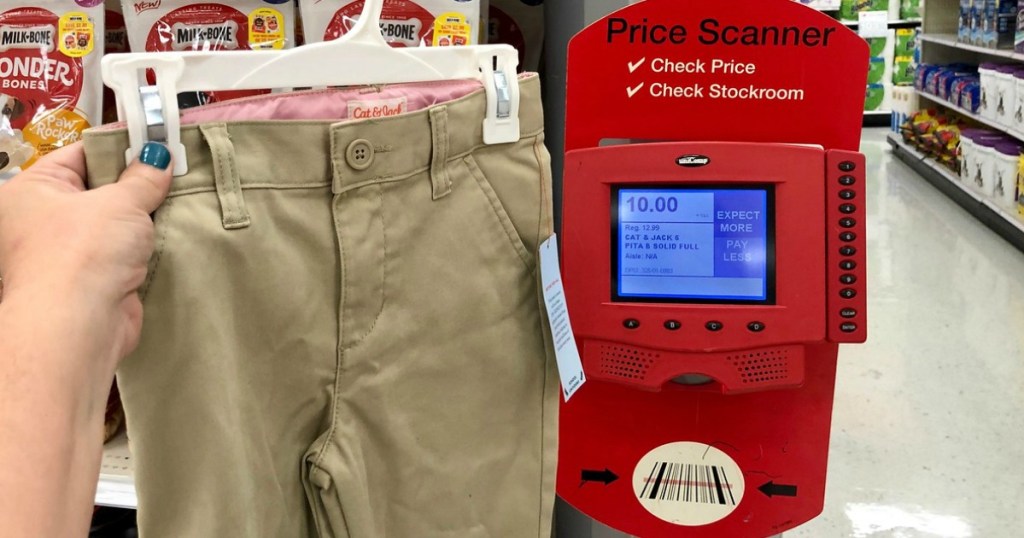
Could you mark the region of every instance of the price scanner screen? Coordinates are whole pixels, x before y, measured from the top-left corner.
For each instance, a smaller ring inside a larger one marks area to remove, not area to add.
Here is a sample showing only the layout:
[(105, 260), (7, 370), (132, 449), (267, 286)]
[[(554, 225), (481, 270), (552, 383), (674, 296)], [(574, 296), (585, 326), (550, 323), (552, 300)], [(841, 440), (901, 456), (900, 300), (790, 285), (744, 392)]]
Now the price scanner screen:
[(753, 187), (619, 188), (613, 190), (612, 213), (613, 231), (613, 300), (621, 302), (657, 302), (743, 304), (774, 304), (774, 246), (773, 191), (770, 186)]

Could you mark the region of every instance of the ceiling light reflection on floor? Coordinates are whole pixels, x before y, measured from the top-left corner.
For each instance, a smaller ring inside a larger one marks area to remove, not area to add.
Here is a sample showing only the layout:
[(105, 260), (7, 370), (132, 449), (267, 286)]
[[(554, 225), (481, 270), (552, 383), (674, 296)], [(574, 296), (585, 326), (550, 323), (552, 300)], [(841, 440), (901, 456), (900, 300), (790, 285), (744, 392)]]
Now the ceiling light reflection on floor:
[(956, 516), (934, 514), (917, 507), (911, 511), (896, 506), (864, 503), (849, 503), (845, 510), (853, 529), (853, 536), (857, 538), (865, 538), (877, 536), (904, 538), (931, 536), (946, 538), (968, 538), (972, 536), (971, 526), (963, 519)]

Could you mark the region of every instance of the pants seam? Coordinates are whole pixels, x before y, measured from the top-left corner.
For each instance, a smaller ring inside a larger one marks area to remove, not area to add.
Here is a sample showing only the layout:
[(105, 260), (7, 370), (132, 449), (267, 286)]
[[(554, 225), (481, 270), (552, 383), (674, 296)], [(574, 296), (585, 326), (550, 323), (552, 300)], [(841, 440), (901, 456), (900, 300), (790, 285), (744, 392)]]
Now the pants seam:
[(388, 244), (387, 237), (386, 224), (384, 216), (384, 196), (382, 187), (378, 187), (378, 194), (380, 206), (380, 215), (379, 219), (381, 224), (383, 249), (383, 253), (381, 273), (381, 297), (379, 309), (371, 325), (359, 339), (344, 347), (345, 350), (353, 349), (359, 345), (362, 341), (372, 333), (381, 318), (386, 301), (387, 277)]
[[(159, 269), (166, 243), (166, 226), (161, 224), (154, 251), (153, 266), (139, 291), (140, 302), (144, 303)], [(171, 199), (168, 199), (162, 204), (160, 220), (165, 222), (168, 218), (167, 214), (170, 210), (173, 204)]]

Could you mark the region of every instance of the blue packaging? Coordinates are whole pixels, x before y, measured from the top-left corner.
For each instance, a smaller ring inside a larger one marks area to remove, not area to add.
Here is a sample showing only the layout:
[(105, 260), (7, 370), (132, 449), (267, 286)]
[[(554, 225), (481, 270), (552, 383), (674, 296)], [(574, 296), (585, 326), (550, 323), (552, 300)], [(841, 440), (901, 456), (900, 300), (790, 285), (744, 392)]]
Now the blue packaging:
[(1018, 8), (1017, 0), (985, 0), (984, 11), (982, 19), (981, 46), (998, 49), (1013, 49)]
[(996, 0), (974, 0), (971, 9), (971, 33), (970, 44), (981, 45), (983, 34), (983, 23), (984, 15), (987, 3), (994, 3)]
[(981, 90), (980, 81), (971, 81), (962, 89), (958, 105), (962, 108), (972, 113), (977, 113), (980, 106), (981, 98), (980, 100)]
[(936, 70), (940, 69), (940, 66), (929, 64), (920, 64), (917, 68), (915, 76), (915, 80), (914, 84), (915, 88), (921, 91), (926, 91), (927, 81), (930, 75)]
[(973, 6), (974, 0), (960, 0), (959, 7), (958, 32), (957, 36), (959, 42), (967, 43), (971, 43), (971, 33)]

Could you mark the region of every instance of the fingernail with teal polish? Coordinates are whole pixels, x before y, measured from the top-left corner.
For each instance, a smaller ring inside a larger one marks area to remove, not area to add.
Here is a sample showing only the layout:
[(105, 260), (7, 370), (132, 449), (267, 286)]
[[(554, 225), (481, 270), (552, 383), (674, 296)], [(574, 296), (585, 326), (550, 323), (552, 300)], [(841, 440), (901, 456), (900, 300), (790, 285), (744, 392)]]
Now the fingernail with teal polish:
[(171, 160), (171, 155), (167, 147), (157, 142), (149, 142), (144, 145), (139, 158), (140, 162), (152, 166), (161, 170), (165, 170), (169, 167)]

